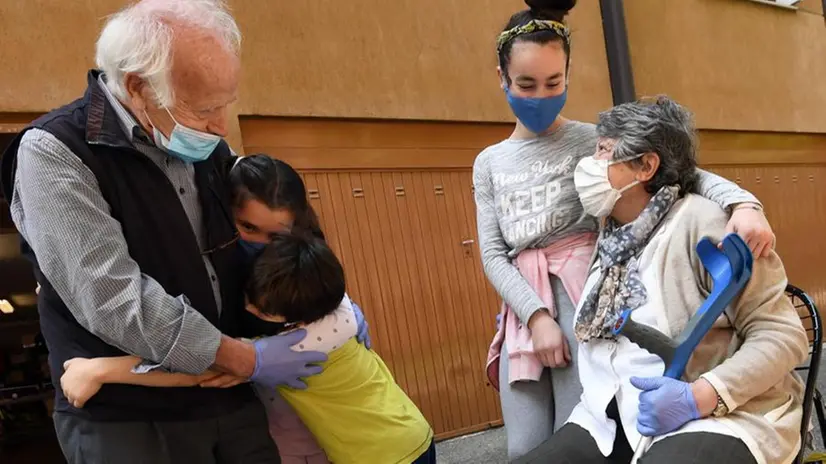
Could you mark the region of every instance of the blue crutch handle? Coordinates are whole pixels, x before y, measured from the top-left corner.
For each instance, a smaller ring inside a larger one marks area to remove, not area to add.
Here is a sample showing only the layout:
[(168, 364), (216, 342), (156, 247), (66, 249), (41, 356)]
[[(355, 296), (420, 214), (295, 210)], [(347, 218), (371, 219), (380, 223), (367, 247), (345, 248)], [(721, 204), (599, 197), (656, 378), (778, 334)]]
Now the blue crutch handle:
[(677, 379), (681, 378), (693, 351), (705, 336), (726, 308), (744, 288), (750, 278), (753, 259), (750, 250), (743, 240), (737, 234), (730, 234), (724, 238), (722, 252), (707, 238), (703, 238), (697, 245), (696, 249), (701, 261), (713, 280), (712, 292), (703, 304), (691, 318), (682, 332), (674, 339), (651, 327), (634, 322), (630, 317), (632, 311), (626, 310), (621, 314), (613, 329), (615, 335), (623, 334), (641, 347), (663, 359), (666, 367), (663, 376)]

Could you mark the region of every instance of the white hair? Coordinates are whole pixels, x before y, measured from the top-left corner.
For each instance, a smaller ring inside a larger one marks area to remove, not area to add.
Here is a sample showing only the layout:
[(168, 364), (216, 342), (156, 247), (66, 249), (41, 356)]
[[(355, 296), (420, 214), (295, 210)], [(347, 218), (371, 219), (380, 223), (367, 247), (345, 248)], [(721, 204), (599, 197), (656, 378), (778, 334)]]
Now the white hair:
[(241, 33), (234, 19), (223, 1), (219, 0), (143, 0), (128, 7), (109, 17), (98, 39), (96, 49), (96, 61), (98, 68), (105, 73), (107, 86), (113, 94), (121, 99), (128, 98), (125, 86), (126, 73), (133, 73), (150, 83), (155, 91), (156, 103), (167, 107), (172, 105), (174, 94), (171, 82), (171, 61), (174, 31), (175, 26), (188, 26), (213, 33), (229, 50), (237, 55), (240, 51)]

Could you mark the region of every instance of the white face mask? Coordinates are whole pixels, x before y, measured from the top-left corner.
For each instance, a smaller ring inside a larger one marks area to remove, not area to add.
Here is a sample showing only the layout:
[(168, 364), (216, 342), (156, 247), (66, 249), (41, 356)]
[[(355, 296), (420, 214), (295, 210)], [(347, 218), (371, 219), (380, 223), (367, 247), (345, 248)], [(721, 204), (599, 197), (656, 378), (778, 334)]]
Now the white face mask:
[(608, 166), (630, 160), (616, 161), (596, 158), (590, 156), (583, 159), (577, 164), (574, 175), (574, 183), (581, 202), (586, 213), (598, 218), (606, 217), (611, 213), (616, 203), (621, 198), (622, 193), (640, 183), (636, 180), (618, 190), (611, 185), (608, 176)]

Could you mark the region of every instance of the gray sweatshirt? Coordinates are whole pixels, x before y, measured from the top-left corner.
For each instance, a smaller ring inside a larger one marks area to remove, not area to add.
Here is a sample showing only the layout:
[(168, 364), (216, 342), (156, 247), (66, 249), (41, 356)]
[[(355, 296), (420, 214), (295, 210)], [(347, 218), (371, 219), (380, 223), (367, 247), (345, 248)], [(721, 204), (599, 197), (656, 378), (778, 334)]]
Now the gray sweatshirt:
[[(487, 148), (479, 154), (474, 164), (473, 177), (477, 214), (478, 235), (483, 264), (487, 277), (502, 298), (516, 313), (522, 322), (527, 323), (533, 313), (545, 306), (537, 294), (519, 272), (512, 261), (522, 250), (529, 248), (543, 248), (560, 239), (573, 234), (598, 231), (597, 220), (585, 213), (576, 192), (573, 179), (574, 168), (581, 159), (594, 154), (597, 143), (596, 128), (593, 124), (569, 121), (552, 133), (531, 139), (517, 140), (508, 139)], [(737, 203), (758, 201), (754, 196), (726, 179), (701, 170), (696, 192), (725, 208)]]

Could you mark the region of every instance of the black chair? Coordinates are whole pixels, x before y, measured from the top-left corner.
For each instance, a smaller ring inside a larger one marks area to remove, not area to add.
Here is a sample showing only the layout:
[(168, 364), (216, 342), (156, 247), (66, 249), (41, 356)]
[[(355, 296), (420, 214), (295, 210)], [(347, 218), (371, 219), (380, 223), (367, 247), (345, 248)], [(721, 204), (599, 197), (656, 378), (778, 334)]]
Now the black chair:
[(801, 427), (801, 449), (795, 462), (803, 464), (808, 438), (809, 427), (813, 406), (814, 406), (823, 440), (826, 444), (826, 419), (824, 415), (822, 396), (817, 389), (817, 381), (822, 349), (823, 330), (820, 315), (812, 298), (801, 289), (789, 284), (786, 289), (786, 293), (797, 311), (806, 330), (810, 344), (810, 355), (808, 364), (796, 368), (797, 371), (807, 371), (803, 403), (803, 415)]

